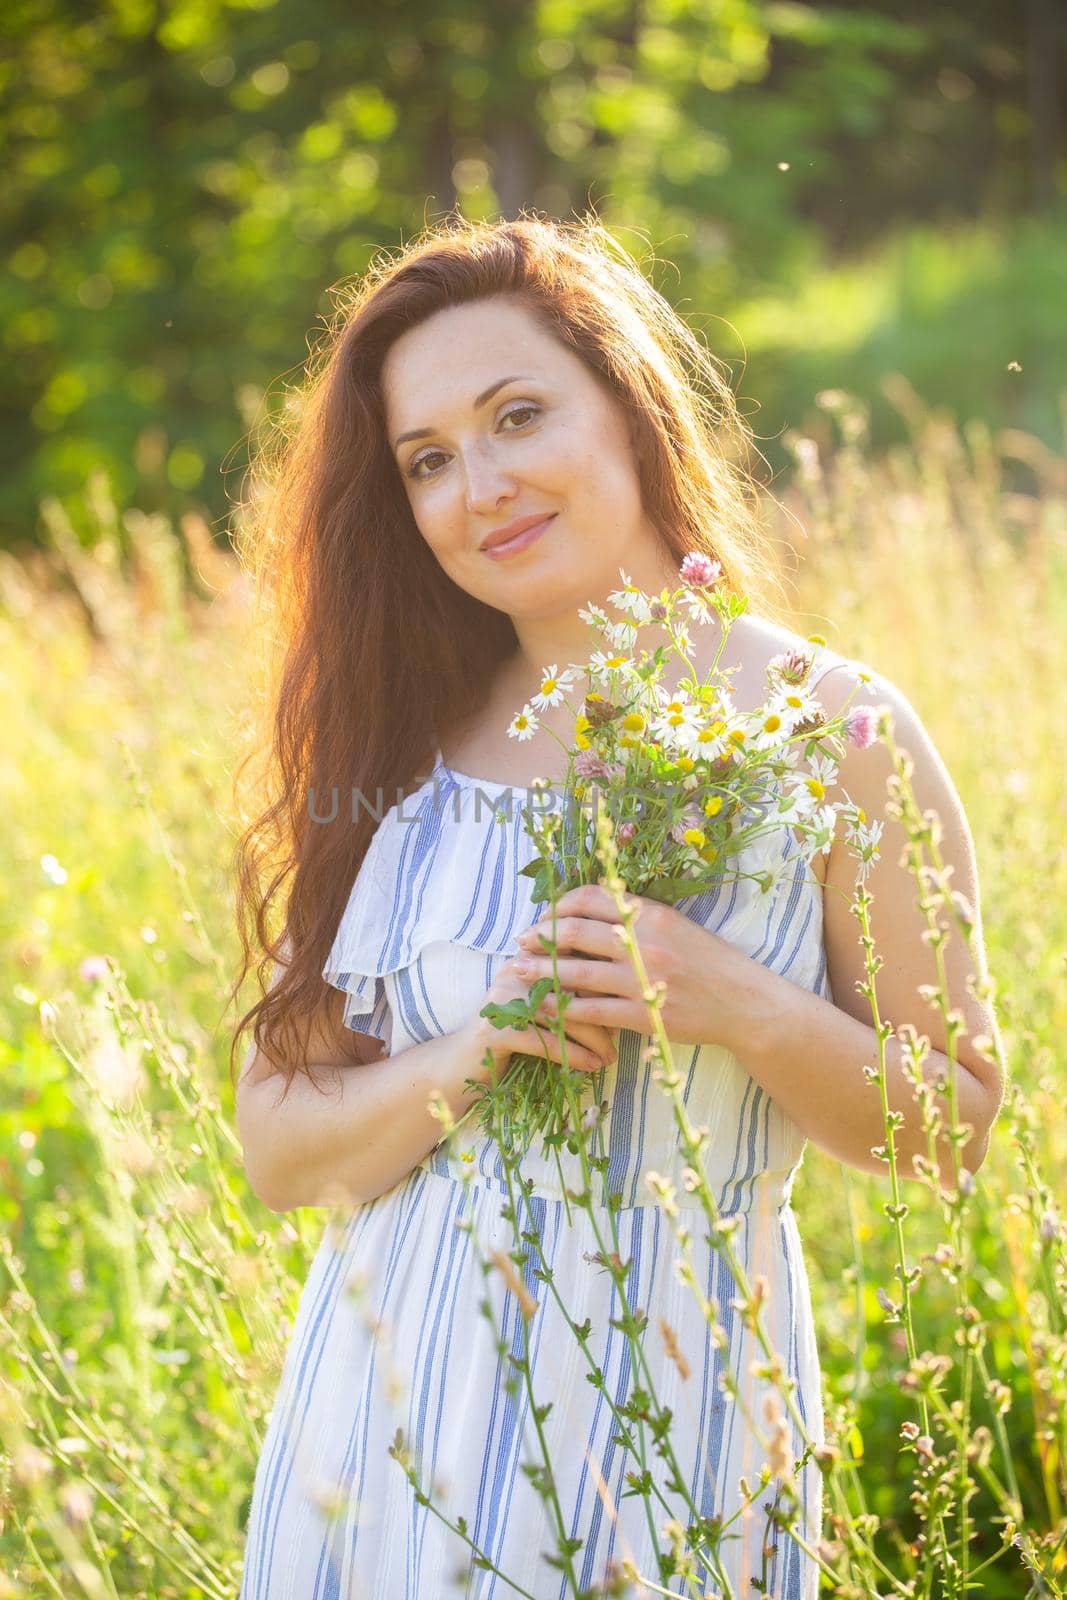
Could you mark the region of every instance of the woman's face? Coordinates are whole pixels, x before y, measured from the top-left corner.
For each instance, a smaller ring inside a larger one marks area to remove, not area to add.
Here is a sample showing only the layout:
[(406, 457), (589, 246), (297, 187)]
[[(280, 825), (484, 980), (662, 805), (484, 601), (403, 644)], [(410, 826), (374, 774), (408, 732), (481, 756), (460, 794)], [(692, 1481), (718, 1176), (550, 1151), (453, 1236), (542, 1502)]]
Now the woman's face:
[[(514, 617), (546, 618), (570, 612), (620, 586), (620, 566), (639, 584), (659, 586), (670, 563), (642, 509), (639, 479), (624, 411), (577, 357), (541, 329), (527, 310), (509, 297), (499, 296), (440, 311), (393, 342), (382, 367), (382, 383), (388, 438), (418, 528), (444, 571), (464, 590)], [(482, 546), (487, 536), (517, 520), (552, 518), (532, 542), (494, 554)]]

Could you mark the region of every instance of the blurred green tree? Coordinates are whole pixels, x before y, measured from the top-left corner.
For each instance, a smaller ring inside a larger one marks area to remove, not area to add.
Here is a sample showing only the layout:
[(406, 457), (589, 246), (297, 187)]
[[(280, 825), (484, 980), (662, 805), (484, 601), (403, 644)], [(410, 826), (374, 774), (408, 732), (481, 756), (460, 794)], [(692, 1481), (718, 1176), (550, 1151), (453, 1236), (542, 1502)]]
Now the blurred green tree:
[[(1065, 178), (1058, 94), (1064, 51), (1063, 18), (1051, 0), (1007, 8), (988, 0), (931, 9), (914, 1), (860, 8), (770, 0), (501, 0), (491, 13), (467, 0), (392, 0), (353, 9), (334, 0), (304, 0), (299, 9), (264, 0), (107, 0), (88, 11), (73, 0), (26, 0), (6, 16), (0, 125), (7, 181), (0, 207), (8, 271), (0, 281), (0, 323), (9, 359), (0, 433), (0, 540), (34, 538), (41, 495), (74, 499), (94, 464), (108, 469), (120, 500), (226, 516), (226, 473), (241, 469), (240, 439), (265, 394), (281, 375), (298, 373), (309, 334), (329, 307), (328, 288), (457, 203), (469, 215), (514, 215), (522, 205), (565, 218), (590, 206), (640, 255), (646, 237), (674, 269), (663, 290), (689, 309), (726, 317), (758, 299), (797, 295), (826, 264), (868, 248), (903, 225), (985, 217), (1001, 227), (1022, 213), (1062, 206)], [(793, 337), (754, 350), (767, 415), (788, 415), (827, 373)], [(842, 381), (870, 382), (869, 329), (857, 325), (852, 346), (836, 338), (829, 370)], [(965, 370), (967, 405), (997, 413), (999, 392), (973, 394), (974, 373)], [(1027, 368), (1031, 382), (1051, 353), (1039, 337)], [(894, 363), (884, 337), (875, 341), (878, 361)], [(954, 371), (951, 340), (936, 373)], [(907, 326), (895, 313), (878, 328)]]

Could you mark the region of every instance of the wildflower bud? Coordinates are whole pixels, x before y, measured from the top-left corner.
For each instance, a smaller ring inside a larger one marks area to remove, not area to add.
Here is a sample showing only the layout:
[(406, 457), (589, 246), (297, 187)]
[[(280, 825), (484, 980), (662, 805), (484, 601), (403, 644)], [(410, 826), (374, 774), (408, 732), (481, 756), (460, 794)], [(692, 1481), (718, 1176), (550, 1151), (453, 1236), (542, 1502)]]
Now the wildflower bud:
[(935, 1459), (934, 1442), (931, 1436), (925, 1435), (920, 1435), (915, 1442), (917, 1454), (924, 1459), (931, 1461)]
[(93, 1508), (93, 1495), (85, 1484), (78, 1482), (72, 1482), (63, 1486), (59, 1496), (63, 1515), (68, 1525), (74, 1527), (86, 1524), (90, 1519)]
[(825, 712), (821, 706), (817, 706), (816, 711), (794, 724), (793, 733), (803, 735), (813, 733), (823, 728), (826, 722)]
[(775, 657), (769, 664), (769, 669), (773, 671), (779, 681), (792, 686), (798, 686), (804, 682), (811, 669), (814, 659), (812, 654), (796, 649), (790, 649)]
[(532, 1297), (508, 1256), (500, 1248), (490, 1252), (490, 1258), (500, 1271), (508, 1287), (515, 1295), (519, 1303), (522, 1314), (528, 1321), (536, 1310), (537, 1301)]
[(913, 1442), (919, 1437), (919, 1427), (915, 1422), (910, 1420), (904, 1422), (901, 1426), (900, 1432), (902, 1438), (909, 1442)]
[(879, 1304), (889, 1317), (897, 1317), (900, 1309), (883, 1288), (879, 1286), (876, 1291), (876, 1297)]
[(951, 899), (964, 929), (965, 935), (969, 935), (973, 928), (975, 919), (973, 908), (969, 900), (958, 889), (951, 892)]
[(1053, 1212), (1049, 1210), (1043, 1214), (1039, 1227), (1040, 1238), (1044, 1242), (1053, 1242), (1060, 1234), (1060, 1224)]
[(968, 1197), (974, 1194), (975, 1186), (973, 1175), (967, 1167), (961, 1167), (959, 1174), (959, 1193), (964, 1196)]
[(598, 728), (611, 722), (618, 714), (618, 708), (611, 702), (602, 696), (590, 694), (586, 696), (583, 705), (583, 711), (592, 728)]
[(683, 1379), (688, 1379), (691, 1369), (678, 1344), (676, 1332), (666, 1320), (661, 1317), (660, 1326), (668, 1357), (674, 1361)]
[(13, 1460), (14, 1475), (18, 1481), (32, 1488), (51, 1472), (52, 1464), (48, 1455), (30, 1443), (25, 1443), (15, 1448)]
[(655, 600), (650, 603), (649, 608), (649, 614), (650, 620), (658, 622), (664, 621), (669, 616), (669, 609), (663, 601), (659, 600)]

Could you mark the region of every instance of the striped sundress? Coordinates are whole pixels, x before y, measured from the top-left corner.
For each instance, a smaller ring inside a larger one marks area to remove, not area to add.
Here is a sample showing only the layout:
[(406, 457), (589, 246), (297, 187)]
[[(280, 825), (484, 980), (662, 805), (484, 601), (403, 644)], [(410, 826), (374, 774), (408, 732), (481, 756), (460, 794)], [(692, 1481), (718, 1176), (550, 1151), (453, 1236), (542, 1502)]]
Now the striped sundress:
[[(627, 1560), (669, 1594), (751, 1596), (756, 1579), (775, 1600), (816, 1600), (818, 1564), (767, 1515), (789, 1501), (777, 1476), (760, 1492), (760, 1466), (771, 1461), (766, 1353), (740, 1313), (739, 1286), (685, 1185), (674, 1112), (644, 1053), (652, 1038), (620, 1030), (617, 1061), (592, 1079), (609, 1106), (595, 1150), (608, 1156), (607, 1189), (622, 1200), (592, 1217), (564, 1201), (557, 1164), (536, 1139), (520, 1170), (533, 1189), (518, 1201), (521, 1228), (541, 1236), (518, 1271), (536, 1305), (528, 1321), (503, 1273), (480, 1263), (517, 1248), (500, 1157), (470, 1118), (451, 1153), (439, 1144), (408, 1176), (368, 1204), (330, 1214), (306, 1282), (256, 1472), (239, 1600), (500, 1600), (516, 1593), (544, 1600), (604, 1592)], [(431, 776), (379, 823), (342, 918), (323, 977), (346, 992), (345, 1024), (381, 1037), (393, 1055), (459, 1027), (479, 1010), (495, 973), (545, 907), (520, 869), (536, 855), (521, 815), (531, 796), (450, 770), (438, 750)], [(806, 1139), (724, 1046), (674, 1045), (689, 1120), (707, 1129), (704, 1170), (750, 1284), (763, 1277), (762, 1327), (793, 1389), (802, 1428), (781, 1400), (790, 1463), (824, 1437), (820, 1374), (805, 1265), (790, 1195)], [(737, 878), (679, 903), (678, 909), (795, 984), (830, 999), (822, 931), (822, 890), (792, 828), (780, 825), (737, 858), (746, 871), (772, 869), (773, 889)], [(724, 1519), (717, 1569), (694, 1557), (694, 1578), (662, 1578), (658, 1559), (698, 1516)], [(618, 1321), (619, 1296), (605, 1268), (592, 1259), (606, 1239), (630, 1265), (627, 1303), (647, 1315), (637, 1364)], [(682, 1247), (644, 1175), (651, 1170), (674, 1182), (693, 1270), (713, 1320), (678, 1273)], [(792, 1480), (800, 1506), (795, 1527), (810, 1550), (820, 1538), (822, 1483), (811, 1454)], [(517, 1355), (527, 1348), (557, 1498), (546, 1506), (529, 1469), (544, 1465), (528, 1391), (502, 1345)], [(452, 1525), (463, 1517), (471, 1545), (423, 1503), (389, 1450), (399, 1429), (430, 1501)], [(670, 1410), (670, 1462), (657, 1446), (649, 1407)], [(622, 1445), (617, 1408), (643, 1402), (647, 1419), (626, 1418), (633, 1449)], [(582, 1189), (580, 1159), (563, 1148), (559, 1156), (569, 1189)], [(561, 1537), (581, 1541), (566, 1570), (555, 1564)], [(647, 1471), (652, 1499), (627, 1490)], [(652, 1594), (636, 1579), (611, 1594)], [(589, 1320), (584, 1346), (572, 1330)]]

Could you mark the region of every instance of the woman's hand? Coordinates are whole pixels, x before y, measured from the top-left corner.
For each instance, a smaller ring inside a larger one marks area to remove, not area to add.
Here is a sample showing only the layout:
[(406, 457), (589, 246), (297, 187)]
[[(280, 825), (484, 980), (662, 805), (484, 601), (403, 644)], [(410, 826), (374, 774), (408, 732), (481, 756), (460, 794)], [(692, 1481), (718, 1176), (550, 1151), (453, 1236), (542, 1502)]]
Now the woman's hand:
[[(631, 893), (625, 899), (636, 908), (633, 931), (650, 986), (665, 985), (661, 1014), (668, 1039), (679, 1044), (718, 1044), (735, 1051), (773, 1003), (775, 987), (784, 980), (675, 908)], [(611, 893), (601, 885), (586, 885), (566, 892), (556, 904), (556, 965), (560, 988), (574, 996), (566, 1009), (566, 1023), (597, 1023), (611, 1029), (625, 1028), (646, 1036), (652, 1032), (652, 1018), (625, 945), (621, 942), (622, 919)], [(526, 955), (515, 959), (518, 972), (527, 984), (553, 974), (553, 958), (540, 937), (553, 938), (552, 908), (517, 939)], [(544, 1007), (551, 1013), (555, 996), (548, 994)]]
[[(539, 1056), (561, 1064), (562, 1058), (554, 1009), (542, 1003), (535, 1015), (541, 1020), (524, 1028), (512, 1027), (498, 1028), (485, 1017), (475, 1018), (479, 1042), (492, 1051), (499, 1065), (504, 1065), (512, 1054)], [(568, 1064), (572, 1069), (595, 1073), (615, 1058), (616, 1042), (608, 1028), (591, 1021), (573, 1020), (569, 1005), (564, 1020), (564, 1032), (568, 1042)], [(484, 1001), (504, 1005), (513, 1000), (528, 1000), (531, 983), (521, 978), (515, 970), (516, 958), (511, 958), (498, 969)]]

